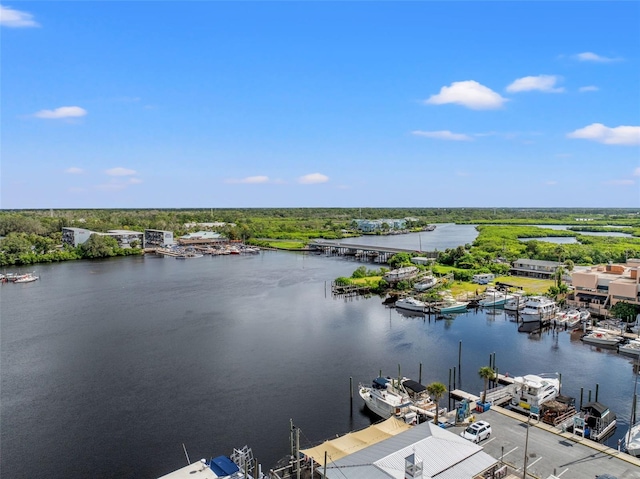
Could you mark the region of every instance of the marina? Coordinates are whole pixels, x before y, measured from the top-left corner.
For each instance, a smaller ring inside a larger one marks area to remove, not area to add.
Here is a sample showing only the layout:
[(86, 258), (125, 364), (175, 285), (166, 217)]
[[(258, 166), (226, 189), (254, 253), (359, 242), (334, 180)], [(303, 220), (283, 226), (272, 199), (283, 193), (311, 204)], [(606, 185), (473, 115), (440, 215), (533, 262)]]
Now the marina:
[[(301, 448), (313, 447), (327, 439), (380, 422), (356, 393), (351, 399), (347, 391), (350, 376), (364, 385), (379, 375), (410, 377), (425, 385), (438, 380), (450, 389), (479, 397), (484, 386), (476, 371), (491, 363), (504, 383), (516, 376), (548, 371), (551, 364), (562, 376), (562, 393), (576, 398), (576, 405), (597, 399), (617, 415), (617, 427), (601, 446), (615, 449), (627, 430), (634, 375), (633, 357), (580, 341), (582, 332), (544, 327), (521, 333), (514, 316), (499, 308), (472, 308), (440, 320), (434, 316), (403, 314), (376, 296), (336, 297), (325, 286), (330, 279), (351, 274), (354, 265), (339, 258), (267, 251), (257, 255), (206, 257), (191, 262), (170, 261), (153, 256), (38, 266), (38, 275), (47, 280), (3, 289), (2, 354), (3, 472), (9, 477), (53, 477), (127, 477), (134, 469), (139, 477), (158, 477), (185, 465), (183, 443), (192, 457), (205, 457), (230, 445), (249, 444), (265, 469), (276, 466), (289, 449), (289, 424), (291, 419), (302, 429)], [(29, 457), (43, 465), (41, 472), (29, 470)], [(439, 406), (455, 411), (455, 402), (442, 399)], [(555, 463), (562, 465), (577, 459), (573, 452)], [(488, 451), (500, 434), (481, 444)], [(139, 457), (155, 457), (141, 466)], [(579, 478), (568, 471), (561, 478)], [(71, 291), (75, 299), (72, 305), (67, 300)]]

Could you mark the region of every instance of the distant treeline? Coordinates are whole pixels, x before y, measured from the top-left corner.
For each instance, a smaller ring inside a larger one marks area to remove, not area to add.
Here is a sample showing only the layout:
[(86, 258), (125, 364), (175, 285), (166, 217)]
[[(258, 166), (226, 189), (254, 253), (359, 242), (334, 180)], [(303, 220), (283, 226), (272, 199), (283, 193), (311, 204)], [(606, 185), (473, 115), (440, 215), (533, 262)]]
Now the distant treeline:
[[(100, 241), (89, 248), (79, 249), (61, 247), (61, 231), (63, 227), (78, 227), (100, 232), (116, 229), (139, 231), (154, 229), (173, 231), (176, 236), (201, 229), (198, 223), (225, 223), (214, 229), (228, 238), (254, 242), (267, 239), (274, 239), (304, 242), (317, 238), (336, 239), (357, 234), (353, 219), (386, 219), (411, 218), (409, 225), (417, 230), (430, 223), (458, 223), (479, 224), (480, 235), (473, 245), (467, 246), (465, 254), (457, 250), (454, 261), (450, 252), (443, 255), (444, 262), (472, 269), (490, 264), (493, 257), (512, 259), (523, 257), (538, 259), (565, 258), (581, 264), (606, 261), (620, 261), (627, 257), (640, 255), (637, 238), (597, 237), (577, 234), (578, 230), (611, 231), (610, 226), (625, 226), (614, 231), (626, 232), (640, 238), (640, 216), (637, 210), (628, 209), (502, 208), (256, 208), (222, 209), (209, 208), (205, 209), (76, 209), (54, 210), (0, 210), (0, 265), (23, 264), (81, 258), (91, 258), (135, 253)], [(524, 243), (517, 238), (539, 236), (576, 236), (581, 244), (561, 245), (566, 250), (563, 254), (553, 252), (559, 246), (535, 241)], [(544, 230), (525, 225), (540, 225), (567, 224), (574, 231)], [(491, 228), (490, 224), (515, 225)]]

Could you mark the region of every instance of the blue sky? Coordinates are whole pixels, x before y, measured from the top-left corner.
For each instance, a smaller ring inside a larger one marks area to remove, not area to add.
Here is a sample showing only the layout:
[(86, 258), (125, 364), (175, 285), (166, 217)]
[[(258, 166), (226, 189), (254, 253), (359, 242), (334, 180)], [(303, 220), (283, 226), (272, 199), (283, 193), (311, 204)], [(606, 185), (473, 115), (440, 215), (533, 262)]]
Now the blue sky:
[(284, 2), (146, 2), (13, 2), (1, 2), (1, 208), (385, 207), (640, 207), (640, 2)]

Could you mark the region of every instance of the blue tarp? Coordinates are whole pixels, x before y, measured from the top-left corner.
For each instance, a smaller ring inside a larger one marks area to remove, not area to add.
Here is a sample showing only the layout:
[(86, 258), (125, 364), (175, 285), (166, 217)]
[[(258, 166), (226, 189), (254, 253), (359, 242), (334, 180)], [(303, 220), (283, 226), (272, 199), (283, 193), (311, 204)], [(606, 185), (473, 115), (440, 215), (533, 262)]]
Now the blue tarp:
[(238, 466), (226, 456), (220, 456), (212, 459), (210, 465), (210, 469), (218, 476), (228, 476), (234, 473), (239, 471)]
[(386, 378), (380, 377), (374, 379), (374, 386), (376, 385), (384, 389), (389, 381)]

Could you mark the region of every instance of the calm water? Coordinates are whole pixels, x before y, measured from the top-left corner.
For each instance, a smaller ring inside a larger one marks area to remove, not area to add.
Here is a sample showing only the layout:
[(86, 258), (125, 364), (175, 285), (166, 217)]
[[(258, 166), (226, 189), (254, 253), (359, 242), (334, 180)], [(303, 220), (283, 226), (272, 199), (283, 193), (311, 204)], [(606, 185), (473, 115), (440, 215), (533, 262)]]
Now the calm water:
[(633, 391), (632, 361), (615, 353), (582, 344), (578, 335), (545, 333), (535, 336), (517, 332), (517, 325), (503, 313), (469, 311), (451, 320), (406, 317), (384, 306), (380, 297), (353, 300), (333, 299), (326, 289), (332, 279), (352, 273), (355, 264), (338, 258), (266, 251), (258, 256), (207, 257), (184, 261), (154, 256), (36, 266), (40, 282), (1, 285), (1, 404), (2, 476), (7, 478), (156, 477), (184, 465), (183, 442), (192, 460), (228, 452), (248, 443), (266, 468), (287, 454), (289, 419), (301, 428), (302, 447), (372, 424), (356, 392), (352, 407), (349, 400), (349, 381), (368, 382), (380, 371), (395, 376), (400, 363), (402, 374), (418, 379), (419, 363), (423, 363), (423, 383), (438, 381), (448, 384), (449, 370), (458, 365), (458, 347), (462, 340), (461, 386), (477, 394), (483, 387), (476, 370), (488, 364), (490, 353), (495, 352), (499, 370), (514, 375), (558, 371), (562, 373), (564, 393), (578, 397), (582, 386), (585, 396), (599, 384), (599, 399), (616, 411), (622, 424), (610, 443), (615, 444), (627, 425)]

